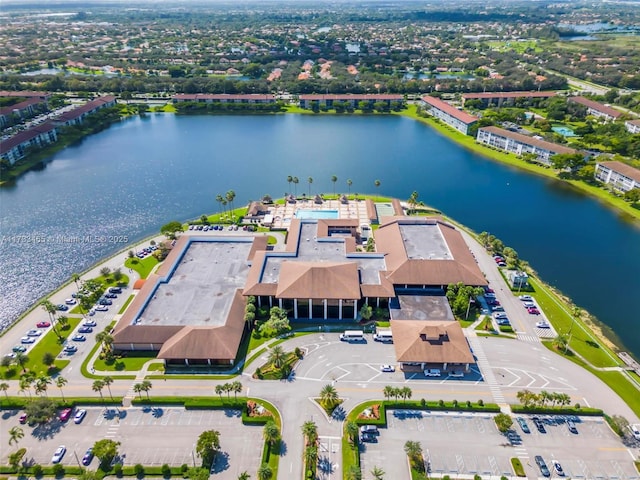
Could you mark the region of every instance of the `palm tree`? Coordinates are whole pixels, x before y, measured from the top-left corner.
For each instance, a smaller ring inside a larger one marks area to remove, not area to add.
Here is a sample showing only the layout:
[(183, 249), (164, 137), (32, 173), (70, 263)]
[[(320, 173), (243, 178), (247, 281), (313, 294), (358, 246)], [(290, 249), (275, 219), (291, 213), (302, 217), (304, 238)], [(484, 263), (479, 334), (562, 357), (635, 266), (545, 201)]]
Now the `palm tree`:
[(291, 187), (291, 183), (293, 182), (293, 178), (290, 174), (288, 177), (287, 175), (287, 180), (289, 187), (288, 186), (289, 192), (290, 194), (291, 192), (290, 193)]
[(333, 184), (333, 194), (335, 197), (335, 185), (338, 179), (339, 178), (335, 175), (332, 175), (331, 178), (331, 180)]
[(320, 402), (325, 405), (334, 404), (338, 401), (339, 397), (337, 391), (331, 384), (327, 384), (321, 389), (320, 394)]
[(216, 385), (214, 389), (215, 393), (219, 395), (221, 400), (221, 396), (224, 391), (224, 389), (222, 385)]
[(418, 460), (422, 454), (422, 448), (420, 442), (414, 441), (407, 441), (404, 446), (404, 450), (408, 457), (413, 460)]
[(295, 194), (297, 197), (297, 185), (299, 182), (299, 178), (294, 176), (292, 182), (293, 180)]
[(12, 427), (9, 431), (9, 442), (8, 442), (10, 446), (14, 444), (15, 442), (16, 446), (20, 440), (24, 437), (24, 431), (19, 427)]
[(270, 351), (268, 357), (268, 361), (273, 364), (275, 368), (281, 368), (284, 364), (285, 359), (286, 355), (281, 345), (275, 345)]
[(0, 391), (4, 392), (6, 398), (8, 398), (8, 396), (7, 392), (9, 388), (9, 384), (5, 382), (1, 382), (3, 383), (0, 383)]
[(100, 395), (102, 400), (104, 400), (103, 396), (102, 391), (104, 387), (105, 386), (103, 381), (101, 380), (95, 380), (92, 385), (92, 389), (94, 392), (98, 392)]
[(223, 199), (222, 195), (218, 194), (216, 196), (216, 200), (219, 204), (220, 215), (221, 213), (222, 215), (222, 205)]
[(240, 474), (237, 480), (249, 480), (250, 478), (249, 472), (245, 471), (241, 473)]
[(108, 332), (104, 331), (103, 331), (96, 334), (96, 340), (97, 342), (102, 344), (103, 351), (108, 352), (111, 350), (111, 346), (113, 342), (113, 338)]
[(280, 431), (276, 424), (272, 421), (270, 421), (265, 424), (263, 431), (263, 438), (267, 444), (268, 444), (273, 448), (280, 439)]
[(134, 392), (139, 394), (140, 398), (142, 398), (141, 393), (143, 391), (142, 384), (140, 383), (135, 383), (133, 387)]
[(307, 466), (314, 465), (317, 463), (318, 457), (318, 449), (316, 445), (311, 445), (306, 448), (304, 453), (305, 461), (305, 462)]
[(373, 477), (374, 480), (383, 480), (384, 478), (385, 472), (380, 468), (376, 466), (374, 466), (374, 467), (370, 472)]
[(62, 398), (64, 403), (65, 400), (63, 392), (62, 387), (66, 385), (68, 382), (64, 377), (60, 376), (58, 376), (56, 380), (56, 386), (60, 389)]
[(346, 182), (348, 186), (348, 189), (350, 195), (350, 190), (353, 183), (354, 182), (350, 179), (349, 178)]
[(310, 445), (315, 443), (317, 439), (317, 425), (312, 421), (305, 421), (301, 428), (303, 434), (307, 440), (307, 444)]
[(236, 400), (237, 398), (237, 394), (242, 392), (243, 388), (243, 386), (241, 382), (239, 381), (233, 381), (231, 385), (231, 390), (233, 391), (235, 398)]
[(55, 315), (57, 311), (56, 306), (52, 302), (48, 300), (43, 300), (40, 305), (47, 312), (50, 321), (52, 325), (52, 329), (58, 338), (58, 339), (62, 340), (61, 336), (55, 327), (56, 319)]
[(386, 399), (389, 400), (394, 394), (394, 387), (390, 386), (385, 386), (383, 390), (383, 394)]
[(38, 394), (44, 393), (46, 396), (46, 392), (48, 388), (48, 385), (52, 383), (51, 379), (48, 375), (42, 374), (36, 379), (35, 392)]
[(233, 190), (229, 190), (225, 195), (225, 199), (226, 199), (230, 206), (230, 210), (232, 211), (234, 210), (233, 203), (234, 200), (236, 196), (236, 194)]
[(412, 389), (406, 386), (401, 388), (401, 394), (403, 398), (403, 400), (410, 399), (412, 396)]
[(22, 352), (16, 352), (14, 359), (14, 362), (21, 368), (23, 373), (26, 373), (25, 366), (29, 359), (27, 355)]
[(353, 422), (347, 422), (345, 426), (345, 431), (349, 438), (350, 442), (354, 445), (358, 444), (357, 443), (358, 434), (359, 430), (357, 425)]
[(310, 198), (310, 192), (311, 184), (313, 183), (313, 179), (312, 177), (308, 177), (309, 195)]
[(80, 276), (78, 273), (73, 273), (71, 276), (71, 280), (75, 283), (76, 287), (76, 291), (78, 292), (80, 291), (79, 282), (81, 277)]
[(346, 475), (347, 480), (361, 480), (362, 478), (362, 473), (359, 466), (355, 465), (351, 465), (349, 469), (347, 470)]
[(379, 188), (381, 185), (381, 181), (379, 180), (375, 180), (374, 183), (374, 187), (375, 185), (376, 189), (380, 189)]
[(142, 387), (142, 392), (143, 390), (146, 394), (148, 399), (149, 399), (149, 392), (152, 388), (152, 384), (150, 381), (146, 380), (144, 380), (141, 385)]
[(114, 382), (113, 378), (109, 376), (104, 376), (102, 379), (103, 384), (108, 388), (111, 400), (113, 400), (113, 398), (112, 393), (110, 389), (110, 385)]
[(273, 472), (269, 465), (265, 463), (263, 463), (260, 467), (257, 472), (258, 479), (261, 480), (270, 480), (273, 476)]

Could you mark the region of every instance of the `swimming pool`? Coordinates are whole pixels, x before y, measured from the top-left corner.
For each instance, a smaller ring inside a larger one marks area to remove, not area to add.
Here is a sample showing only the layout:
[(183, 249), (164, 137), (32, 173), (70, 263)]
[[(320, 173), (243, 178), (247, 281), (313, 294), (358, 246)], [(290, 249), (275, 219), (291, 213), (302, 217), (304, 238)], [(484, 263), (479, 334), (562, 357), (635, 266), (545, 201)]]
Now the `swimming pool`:
[(572, 137), (576, 136), (572, 129), (562, 126), (555, 126), (551, 129), (555, 132), (565, 137)]
[(295, 212), (295, 218), (300, 219), (335, 219), (339, 218), (338, 210), (324, 210), (304, 209), (300, 209)]

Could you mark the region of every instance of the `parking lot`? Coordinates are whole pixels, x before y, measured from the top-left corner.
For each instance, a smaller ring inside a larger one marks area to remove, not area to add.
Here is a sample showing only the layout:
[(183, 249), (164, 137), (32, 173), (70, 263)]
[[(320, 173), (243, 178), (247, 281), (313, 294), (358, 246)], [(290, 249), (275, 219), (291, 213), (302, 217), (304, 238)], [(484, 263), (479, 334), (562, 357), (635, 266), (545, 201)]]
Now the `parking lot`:
[[(18, 445), (27, 448), (26, 460), (33, 459), (34, 463), (49, 465), (54, 451), (59, 445), (65, 445), (68, 450), (61, 463), (65, 465), (77, 465), (84, 453), (97, 440), (105, 438), (120, 442), (119, 452), (125, 465), (134, 465), (138, 463), (149, 466), (167, 464), (174, 466), (199, 464), (199, 460), (195, 455), (195, 445), (199, 436), (203, 431), (213, 429), (220, 432), (221, 452), (214, 467), (216, 478), (235, 480), (241, 472), (246, 470), (252, 474), (258, 470), (263, 444), (261, 426), (246, 426), (242, 424), (240, 410), (188, 410), (178, 407), (119, 409), (87, 408), (87, 414), (81, 424), (74, 424), (73, 418), (65, 423), (55, 421), (45, 427), (20, 426), (25, 431), (25, 435)], [(1, 430), (6, 431), (18, 424), (19, 411), (3, 411)], [(10, 449), (3, 449), (1, 462), (6, 463)], [(99, 461), (94, 459), (89, 468), (96, 469)]]
[(514, 422), (512, 440), (499, 433), (490, 414), (467, 414), (394, 410), (387, 415), (388, 427), (381, 430), (376, 443), (364, 443), (361, 458), (363, 471), (368, 472), (375, 466), (382, 467), (390, 478), (408, 478), (408, 469), (403, 448), (406, 440), (420, 441), (425, 458), (434, 474), (447, 475), (513, 476), (510, 459), (514, 457), (520, 458), (530, 478), (542, 477), (534, 461), (534, 456), (541, 455), (550, 468), (552, 459), (560, 462), (567, 478), (639, 479), (630, 454), (601, 418), (580, 418), (577, 424), (578, 434), (570, 433), (564, 421), (554, 425), (548, 420), (545, 435), (538, 432), (529, 417), (525, 416), (532, 432), (526, 435)]

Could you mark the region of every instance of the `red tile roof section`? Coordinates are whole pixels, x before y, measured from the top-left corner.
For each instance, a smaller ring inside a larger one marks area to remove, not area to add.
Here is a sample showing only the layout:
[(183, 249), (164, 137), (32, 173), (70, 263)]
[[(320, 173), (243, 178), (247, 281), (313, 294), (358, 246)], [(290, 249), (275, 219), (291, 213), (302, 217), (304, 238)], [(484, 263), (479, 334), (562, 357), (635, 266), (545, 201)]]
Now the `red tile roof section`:
[(610, 107), (600, 103), (581, 96), (574, 97), (569, 97), (568, 100), (585, 106), (610, 116), (614, 118), (619, 118), (622, 114), (622, 112)]
[(468, 125), (478, 120), (478, 118), (463, 111), (461, 111), (446, 102), (442, 101), (441, 99), (429, 96), (423, 96), (422, 100), (433, 107)]
[(513, 132), (493, 126), (479, 128), (479, 132), (481, 130), (487, 131), (499, 136), (512, 139), (521, 143), (534, 146), (559, 154), (572, 154), (577, 153), (577, 150), (561, 145), (527, 136), (519, 133)]

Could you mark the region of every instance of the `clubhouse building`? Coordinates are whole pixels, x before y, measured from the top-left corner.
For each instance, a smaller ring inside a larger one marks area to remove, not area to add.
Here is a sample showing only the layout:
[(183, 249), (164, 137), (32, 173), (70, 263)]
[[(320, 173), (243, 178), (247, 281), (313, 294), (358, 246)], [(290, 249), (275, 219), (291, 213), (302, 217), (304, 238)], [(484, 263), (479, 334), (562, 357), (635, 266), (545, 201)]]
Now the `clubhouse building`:
[(134, 350), (158, 351), (158, 358), (164, 359), (168, 365), (232, 365), (243, 337), (248, 331), (244, 316), (246, 296), (254, 296), (260, 307), (278, 306), (286, 310), (290, 319), (323, 324), (330, 322), (357, 322), (362, 305), (391, 309), (391, 323), (398, 359), (404, 367), (421, 368), (435, 363), (441, 368), (456, 365), (466, 369), (473, 359), (459, 324), (455, 320), (443, 292), (448, 284), (461, 282), (467, 285), (486, 286), (487, 282), (459, 231), (438, 217), (383, 217), (375, 234), (376, 252), (360, 252), (357, 247), (358, 219), (292, 219), (285, 247), (279, 250), (269, 250), (266, 236), (224, 236), (182, 235), (158, 272), (149, 277), (114, 329), (114, 348), (121, 351)]

